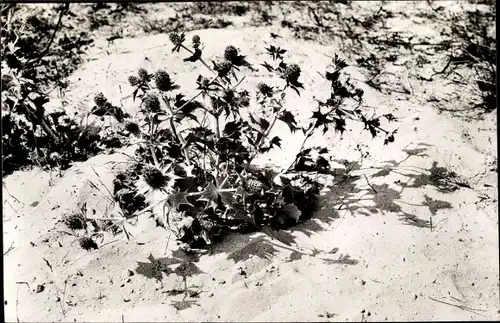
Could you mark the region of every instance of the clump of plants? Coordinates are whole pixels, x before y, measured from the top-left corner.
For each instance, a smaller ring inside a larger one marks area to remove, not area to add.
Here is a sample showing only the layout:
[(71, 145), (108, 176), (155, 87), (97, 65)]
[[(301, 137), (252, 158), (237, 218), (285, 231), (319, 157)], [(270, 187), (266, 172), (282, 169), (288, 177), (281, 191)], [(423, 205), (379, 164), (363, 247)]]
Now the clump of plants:
[[(321, 184), (312, 179), (304, 183), (289, 175), (291, 171), (303, 171), (305, 161), (311, 160), (312, 149), (305, 149), (307, 141), (318, 131), (324, 134), (330, 131), (344, 132), (349, 121), (361, 122), (374, 137), (384, 134), (386, 144), (393, 142), (395, 133), (382, 128), (381, 122), (396, 120), (391, 114), (369, 118), (362, 109), (363, 91), (352, 84), (344, 72), (347, 63), (336, 55), (324, 76), (331, 84), (330, 91), (323, 100), (318, 100), (309, 122), (302, 126), (287, 105), (289, 95), (300, 95), (304, 88), (300, 66), (285, 58), (286, 50), (272, 45), (265, 49), (270, 58), (259, 65), (270, 73), (269, 79), (262, 80), (252, 92), (240, 88), (243, 79), (238, 75), (242, 69), (257, 70), (238, 49), (232, 45), (227, 46), (221, 56), (209, 62), (204, 60), (200, 37), (194, 34), (189, 45), (184, 33), (172, 32), (169, 37), (173, 45), (172, 52), (186, 52), (184, 60), (187, 64), (202, 64), (211, 75), (199, 75), (196, 79), (198, 93), (189, 98), (181, 92), (181, 88), (166, 70), (150, 71), (140, 68), (136, 75), (130, 75), (128, 81), (134, 89), (133, 97), (141, 106), (140, 123), (145, 127), (135, 127), (136, 135), (141, 138), (132, 160), (135, 166), (118, 175), (115, 181), (115, 199), (124, 198), (120, 205), (130, 217), (151, 211), (157, 224), (173, 232), (180, 243), (189, 248), (208, 248), (229, 232), (251, 232), (267, 226), (276, 229), (286, 229), (308, 218), (315, 209)], [(293, 163), (283, 169), (256, 166), (251, 162), (273, 149), (280, 149), (283, 138), (271, 134), (276, 122), (284, 122), (291, 132), (302, 132), (304, 136), (301, 151)], [(253, 98), (261, 108), (257, 115), (247, 111)], [(323, 157), (315, 167), (321, 170), (328, 168), (328, 162)], [(319, 147), (321, 155), (328, 149)]]
[[(1, 58), (2, 84), (1, 88), (2, 114), (2, 158), (3, 168), (2, 177), (25, 166), (38, 165), (44, 167), (68, 168), (73, 161), (82, 161), (108, 148), (119, 148), (122, 144), (123, 140), (117, 130), (79, 122), (72, 116), (67, 115), (64, 110), (47, 112), (45, 106), (48, 101), (48, 85), (64, 88), (67, 84), (63, 80), (80, 62), (80, 56), (83, 52), (83, 48), (92, 41), (85, 39), (86, 33), (71, 32), (72, 25), (64, 18), (75, 17), (74, 13), (69, 8), (69, 4), (55, 7), (54, 11), (44, 8), (10, 4), (0, 5), (2, 20), (1, 35), (2, 39)], [(100, 109), (92, 112), (97, 115), (112, 115), (122, 122), (123, 113), (120, 109), (112, 106), (103, 97)]]
[[(496, 109), (497, 105), (496, 86), (496, 38), (494, 32), (489, 30), (495, 24), (496, 10), (496, 5), (492, 2), (487, 4), (487, 9), (483, 11), (477, 10), (466, 10), (459, 15), (455, 14), (451, 15), (450, 20), (450, 31), (446, 30), (443, 34), (448, 35), (457, 41), (458, 45), (454, 48), (447, 64), (443, 70), (442, 74), (449, 68), (447, 73), (452, 81), (462, 86), (461, 90), (472, 94), (472, 109), (481, 109), (488, 113)], [(471, 76), (464, 74), (463, 67), (469, 68), (471, 72)]]
[[(85, 124), (77, 122), (75, 118), (68, 115), (64, 110), (46, 113), (44, 105), (49, 101), (47, 97), (34, 82), (24, 77), (21, 72), (10, 68), (7, 73), (2, 75), (2, 148), (3, 176), (7, 175), (20, 168), (31, 165), (36, 165), (44, 167), (66, 169), (75, 161), (83, 161), (96, 154), (110, 148), (118, 148), (122, 146), (124, 139), (129, 135), (124, 131), (120, 132), (119, 127), (100, 127), (94, 124)], [(124, 113), (118, 108), (104, 104), (106, 111), (100, 112), (98, 107), (94, 108), (93, 114), (100, 115), (111, 115), (123, 122)]]

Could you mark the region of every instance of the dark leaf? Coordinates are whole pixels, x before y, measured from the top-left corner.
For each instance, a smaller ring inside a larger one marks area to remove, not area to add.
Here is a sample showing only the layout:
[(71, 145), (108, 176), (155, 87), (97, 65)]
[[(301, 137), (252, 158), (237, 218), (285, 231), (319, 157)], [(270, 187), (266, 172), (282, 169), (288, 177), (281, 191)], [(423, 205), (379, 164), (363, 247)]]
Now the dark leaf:
[(333, 120), (328, 118), (328, 115), (326, 114), (321, 113), (321, 111), (319, 110), (313, 112), (313, 117), (312, 115), (311, 119), (316, 119), (316, 121), (314, 125), (314, 127), (319, 128), (320, 126), (324, 126), (324, 132), (326, 132), (327, 126), (329, 124), (333, 122)]
[(397, 121), (397, 119), (393, 116), (394, 115), (390, 113), (388, 114), (383, 115), (389, 122), (393, 121)]
[(262, 118), (260, 118), (260, 120), (259, 124), (264, 131), (268, 129), (270, 125), (269, 121), (266, 120)]
[(373, 138), (375, 138), (376, 137), (378, 132), (376, 128), (371, 125), (369, 125), (368, 128)]
[(135, 101), (137, 95), (139, 90), (139, 88), (136, 88), (133, 93), (133, 101)]
[(327, 71), (325, 74), (325, 78), (333, 83), (337, 81), (340, 75), (341, 74), (337, 71), (331, 73)]
[(290, 185), (291, 181), (290, 179), (282, 176), (280, 176), (281, 181), (283, 185), (288, 186), (286, 185)]
[(277, 146), (277, 147), (281, 148), (281, 139), (277, 136), (276, 136), (272, 138), (269, 144), (270, 146), (271, 149), (273, 146)]
[(196, 48), (192, 56), (191, 56), (187, 58), (183, 59), (183, 61), (195, 62), (199, 60), (201, 58), (202, 54), (202, 53), (201, 49), (197, 48)]
[(290, 129), (291, 132), (293, 133), (298, 129), (296, 120), (295, 119), (294, 115), (290, 112), (286, 110), (285, 111), (284, 110), (278, 119), (286, 123)]
[(334, 118), (335, 124), (335, 130), (339, 131), (342, 135), (346, 128), (346, 124), (345, 119), (339, 118)]
[(240, 130), (241, 128), (241, 122), (232, 121), (227, 123), (226, 124), (224, 128), (223, 133), (226, 137), (233, 138), (239, 138), (241, 134)]
[(333, 62), (339, 70), (343, 69), (348, 66), (348, 65), (345, 60), (339, 58), (337, 54), (335, 54), (333, 61)]

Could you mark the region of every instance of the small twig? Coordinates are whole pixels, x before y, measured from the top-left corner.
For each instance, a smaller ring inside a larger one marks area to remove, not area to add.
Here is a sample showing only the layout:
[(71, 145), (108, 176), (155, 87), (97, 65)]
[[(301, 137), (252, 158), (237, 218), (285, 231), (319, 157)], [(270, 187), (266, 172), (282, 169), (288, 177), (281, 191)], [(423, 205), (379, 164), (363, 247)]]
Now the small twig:
[[(64, 317), (66, 316), (66, 312), (64, 306), (65, 293), (66, 291), (67, 282), (65, 279), (64, 284), (65, 282), (64, 291), (63, 293), (62, 291), (62, 296), (59, 300), (60, 306)], [(57, 287), (57, 293), (59, 297), (59, 290)]]
[(455, 307), (460, 309), (463, 310), (473, 313), (477, 315), (484, 316), (484, 315), (474, 312), (476, 311), (480, 311), (484, 312), (486, 310), (476, 309), (464, 305), (460, 305), (454, 304), (440, 300), (434, 298), (429, 296), (428, 298), (436, 302), (437, 302)]
[(373, 190), (375, 194), (378, 194), (377, 190), (371, 185), (369, 181), (367, 176), (366, 175), (365, 173), (364, 176), (369, 187)]
[[(112, 200), (114, 197), (114, 196), (105, 184), (101, 180), (99, 175), (95, 169), (91, 164), (90, 166), (91, 168), (97, 177), (98, 180), (102, 186), (106, 189), (108, 193), (110, 198), (113, 204), (115, 202)], [(91, 183), (93, 182), (89, 180)], [(97, 189), (97, 186), (96, 187)]]
[(169, 237), (168, 235), (167, 241), (164, 252), (164, 255), (166, 255), (168, 247), (172, 232), (169, 232)]
[(453, 58), (450, 54), (450, 56), (449, 59), (447, 63), (444, 68), (440, 71), (436, 71), (434, 70), (435, 73), (431, 75), (430, 79), (431, 79), (436, 75), (442, 74), (445, 73), (445, 72), (450, 65)]
[[(18, 323), (20, 322), (19, 315), (18, 307), (19, 305), (19, 285), (17, 289), (16, 300), (16, 318)], [(29, 289), (29, 285), (28, 283), (28, 287)]]
[[(16, 318), (18, 323), (20, 322), (19, 315), (19, 311), (18, 306), (19, 308), (19, 287), (18, 285), (16, 296)], [(28, 282), (16, 282), (16, 284), (26, 284), (28, 287), (28, 292), (30, 289), (30, 287)]]
[(47, 259), (43, 258), (43, 259), (49, 268), (50, 268), (51, 272), (53, 272), (53, 269), (51, 264), (50, 263)]
[(2, 254), (5, 256), (11, 251), (14, 249), (15, 249), (14, 244), (14, 242), (12, 242), (10, 247), (6, 250), (7, 251)]
[(29, 291), (31, 289), (29, 283), (24, 281), (19, 281), (15, 283), (18, 284), (26, 284), (28, 288)]
[(234, 86), (233, 85), (232, 90), (235, 90), (243, 81), (244, 79), (245, 81), (246, 76), (245, 76), (243, 77), (242, 77), (240, 81)]
[(100, 248), (104, 247), (105, 246), (113, 243), (119, 241), (119, 239), (115, 239), (115, 240), (110, 241), (101, 245)]
[(90, 185), (102, 194), (102, 196), (108, 200), (111, 204), (113, 204), (116, 202), (113, 200), (113, 196), (109, 197), (99, 189), (99, 187), (94, 183), (90, 180), (88, 180)]
[(25, 205), (27, 204), (20, 201), (20, 200), (10, 193), (4, 181), (3, 186), (8, 195), (18, 202), (19, 203)]

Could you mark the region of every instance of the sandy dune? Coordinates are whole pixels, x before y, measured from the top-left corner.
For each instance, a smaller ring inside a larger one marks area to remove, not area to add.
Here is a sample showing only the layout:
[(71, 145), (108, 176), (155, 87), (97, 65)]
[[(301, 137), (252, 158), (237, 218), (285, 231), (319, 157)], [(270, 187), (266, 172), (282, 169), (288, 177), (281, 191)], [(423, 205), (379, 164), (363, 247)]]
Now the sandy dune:
[[(18, 172), (4, 179), (3, 199), (5, 316), (7, 321), (126, 321), (331, 321), (500, 320), (497, 190), (497, 174), (490, 167), (496, 155), (496, 111), (480, 120), (466, 122), (438, 112), (431, 103), (417, 97), (427, 95), (425, 84), (412, 80), (415, 92), (410, 95), (383, 94), (368, 86), (362, 68), (351, 66), (347, 70), (358, 86), (365, 90), (365, 102), (379, 114), (392, 112), (400, 121), (390, 125), (399, 129), (395, 142), (388, 146), (364, 133), (359, 125), (353, 124), (341, 140), (339, 135), (317, 136), (310, 142), (327, 146), (335, 159), (359, 160), (356, 143), (362, 140), (370, 154), (353, 174), (357, 176), (322, 194), (320, 211), (309, 221), (298, 226), (295, 230), (230, 236), (214, 248), (214, 255), (202, 255), (195, 264), (197, 269), (187, 280), (191, 295), (184, 301), (183, 280), (174, 271), (178, 262), (174, 238), (168, 239), (168, 231), (154, 226), (154, 221), (146, 215), (141, 218), (129, 242), (124, 237), (106, 238), (108, 244), (93, 252), (81, 250), (73, 238), (60, 232), (64, 227), (56, 221), (85, 202), (99, 214), (106, 212), (105, 185), (110, 190), (114, 174), (127, 159), (122, 154), (101, 155), (75, 165), (61, 176), (38, 170)], [(183, 64), (184, 55), (172, 54), (167, 35), (159, 35), (116, 40), (105, 55), (97, 51), (89, 55), (89, 60), (71, 77), (65, 105), (66, 110), (84, 112), (91, 108), (93, 95), (99, 90), (130, 113), (136, 111), (126, 78), (140, 67), (167, 69), (188, 94), (195, 92), (195, 76), (208, 73), (201, 66)], [(220, 54), (229, 43), (240, 48), (250, 62), (261, 63), (265, 58), (264, 46), (271, 42), (269, 31), (279, 32), (283, 37), (276, 40), (302, 69), (305, 91), (301, 97), (291, 96), (287, 106), (305, 122), (315, 107), (313, 97), (322, 98), (328, 93), (328, 85), (317, 72), (323, 73), (334, 54), (342, 51), (335, 44), (321, 45), (293, 38), (283, 30), (260, 27), (243, 29), (207, 30), (187, 33), (188, 38), (197, 33), (206, 44), (204, 55), (209, 58)], [(428, 177), (434, 161), (441, 167), (450, 167), (470, 182), (472, 188), (463, 188), (451, 193), (441, 193)], [(283, 146), (256, 163), (286, 165), (297, 152), (302, 134), (290, 135), (286, 124), (280, 124), (273, 131), (283, 136)], [(266, 72), (262, 69), (258, 74), (246, 74), (242, 87), (252, 90)], [(56, 107), (63, 103), (55, 96), (50, 104)], [(440, 92), (438, 81), (431, 90)], [(89, 182), (99, 183), (100, 192)], [(432, 218), (432, 229), (424, 224)], [(44, 286), (44, 291), (36, 292), (38, 285)]]

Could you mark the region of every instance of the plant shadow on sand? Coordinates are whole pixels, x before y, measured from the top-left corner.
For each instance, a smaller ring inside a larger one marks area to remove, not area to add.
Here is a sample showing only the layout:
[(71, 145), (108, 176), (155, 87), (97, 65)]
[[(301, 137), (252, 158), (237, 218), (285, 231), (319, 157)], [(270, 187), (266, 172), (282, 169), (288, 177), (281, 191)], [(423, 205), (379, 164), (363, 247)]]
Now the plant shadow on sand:
[[(325, 230), (341, 218), (341, 212), (351, 216), (396, 215), (402, 225), (408, 225), (424, 229), (431, 229), (431, 222), (403, 210), (402, 204), (427, 208), (434, 216), (438, 210), (452, 208), (451, 204), (445, 201), (433, 199), (424, 194), (422, 203), (418, 204), (407, 203), (401, 195), (406, 188), (417, 188), (429, 185), (441, 192), (451, 192), (466, 185), (453, 185), (453, 179), (459, 176), (443, 167), (438, 167), (436, 161), (429, 169), (400, 165), (411, 157), (429, 157), (425, 152), (429, 145), (419, 144), (417, 149), (405, 150), (407, 157), (400, 161), (387, 161), (385, 166), (374, 169), (375, 173), (369, 178), (383, 177), (395, 172), (408, 178), (407, 182), (397, 181), (393, 183), (401, 189), (392, 188), (387, 184), (371, 184), (366, 175), (352, 175), (352, 170), (363, 171), (357, 162), (349, 163), (350, 172), (343, 168), (330, 169), (324, 176), (335, 176), (331, 190), (319, 195), (317, 210), (310, 218), (287, 230), (274, 230), (266, 227), (258, 233), (236, 234), (232, 233), (226, 236), (223, 241), (213, 246), (211, 253), (227, 255), (227, 259), (237, 264), (255, 257), (268, 260), (282, 252), (288, 251), (287, 262), (299, 261), (306, 256), (320, 259), (324, 264), (341, 265), (357, 265), (359, 261), (346, 254), (340, 254), (338, 248), (327, 250), (297, 248), (296, 236), (292, 232), (299, 232), (308, 236)], [(194, 264), (200, 260), (200, 255), (188, 255), (183, 251), (177, 250), (169, 257), (156, 259), (150, 255), (148, 263), (139, 263), (137, 273), (162, 281), (162, 272), (168, 275), (174, 273), (185, 278), (204, 273)], [(186, 293), (182, 302), (173, 304), (179, 311), (197, 304), (190, 295), (198, 296), (198, 293), (188, 290), (187, 285), (185, 291), (177, 291), (177, 294)], [(170, 266), (180, 264), (176, 269), (171, 269)], [(186, 271), (182, 265), (189, 267)]]
[(151, 279), (156, 279), (157, 282), (161, 282), (163, 287), (163, 274), (169, 275), (174, 274), (183, 278), (184, 285), (184, 289), (175, 289), (167, 290), (166, 293), (170, 296), (184, 295), (181, 300), (174, 300), (170, 303), (178, 310), (184, 310), (196, 305), (196, 306), (200, 306), (196, 300), (201, 293), (200, 286), (192, 285), (188, 285), (188, 279), (195, 275), (204, 274), (204, 272), (194, 263), (199, 261), (199, 256), (188, 254), (179, 249), (173, 251), (171, 256), (167, 257), (155, 258), (151, 253), (148, 258), (149, 262), (139, 262), (136, 271), (138, 274)]
[[(228, 253), (228, 258), (237, 263), (250, 259), (251, 257), (270, 258), (282, 250), (288, 250), (292, 252), (289, 257), (292, 261), (301, 259), (305, 255), (321, 258), (325, 263), (354, 265), (359, 262), (346, 255), (338, 254), (338, 248), (328, 251), (323, 251), (314, 249), (307, 252), (299, 251), (292, 246), (296, 243), (296, 237), (291, 233), (300, 232), (308, 236), (326, 230), (341, 217), (341, 212), (353, 216), (396, 215), (402, 224), (431, 230), (431, 221), (427, 219), (422, 219), (404, 210), (401, 204), (427, 208), (434, 216), (438, 210), (453, 208), (449, 202), (434, 199), (424, 194), (422, 204), (412, 204), (405, 201), (401, 193), (407, 188), (417, 188), (429, 185), (444, 193), (450, 193), (461, 187), (468, 187), (465, 181), (459, 179), (458, 175), (444, 167), (438, 167), (435, 161), (431, 168), (407, 167), (400, 165), (411, 157), (429, 157), (425, 152), (429, 145), (419, 144), (417, 148), (405, 150), (407, 157), (400, 161), (387, 161), (371, 178), (383, 177), (395, 172), (406, 177), (408, 181), (404, 182), (399, 180), (394, 183), (396, 187), (391, 187), (387, 184), (370, 184), (368, 178), (364, 175), (353, 175), (344, 168), (337, 168), (329, 170), (325, 176), (333, 175), (334, 180), (329, 191), (319, 195), (318, 206), (312, 217), (287, 230), (273, 230), (269, 228), (262, 230), (264, 234), (248, 234), (238, 235), (232, 234), (213, 248), (214, 253)], [(351, 161), (348, 168), (361, 171), (361, 165)], [(325, 259), (324, 255), (330, 259)]]

